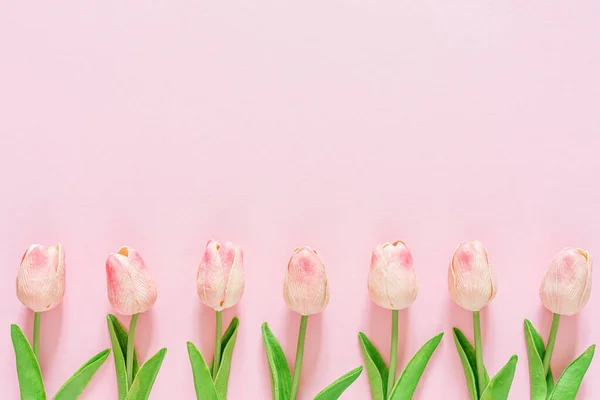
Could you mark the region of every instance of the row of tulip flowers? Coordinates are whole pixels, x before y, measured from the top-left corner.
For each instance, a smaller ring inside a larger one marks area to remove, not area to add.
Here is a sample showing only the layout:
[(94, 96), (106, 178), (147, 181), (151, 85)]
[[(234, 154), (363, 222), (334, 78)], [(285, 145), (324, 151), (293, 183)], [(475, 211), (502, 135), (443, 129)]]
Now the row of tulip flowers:
[[(398, 310), (409, 307), (418, 295), (418, 282), (412, 254), (403, 241), (378, 245), (373, 253), (368, 278), (368, 289), (371, 299), (379, 306), (391, 310), (392, 325), (389, 367), (364, 333), (358, 333), (373, 400), (402, 400), (411, 398), (430, 358), (441, 341), (443, 333), (438, 334), (422, 346), (398, 376), (396, 372), (398, 345)], [(553, 313), (553, 323), (546, 343), (528, 320), (523, 324), (529, 362), (531, 400), (573, 400), (593, 357), (595, 347), (591, 346), (566, 368), (555, 383), (550, 365), (561, 315), (573, 315), (581, 310), (590, 297), (592, 264), (589, 254), (581, 249), (565, 248), (555, 256), (542, 281), (539, 294), (545, 307)], [(134, 346), (134, 340), (138, 315), (149, 310), (157, 299), (156, 285), (141, 255), (133, 248), (123, 247), (108, 256), (106, 267), (108, 300), (118, 314), (132, 316), (128, 331), (113, 314), (107, 317), (117, 378), (119, 400), (140, 400), (148, 398), (166, 353), (165, 347), (140, 366)], [(230, 243), (221, 244), (211, 240), (207, 245), (197, 273), (197, 290), (201, 302), (215, 310), (216, 318), (215, 352), (210, 365), (192, 342), (187, 343), (197, 399), (226, 400), (230, 369), (239, 321), (235, 317), (224, 333), (222, 327), (222, 310), (238, 304), (244, 292), (243, 254), (241, 248)], [(470, 400), (487, 400), (508, 399), (517, 363), (516, 354), (491, 380), (483, 363), (480, 312), (496, 295), (497, 283), (486, 250), (479, 241), (459, 243), (451, 258), (448, 271), (448, 287), (451, 296), (458, 305), (473, 313), (474, 346), (458, 328), (453, 330), (454, 341), (464, 369)], [(47, 399), (39, 361), (40, 314), (57, 306), (62, 300), (65, 290), (65, 254), (61, 244), (54, 246), (31, 245), (25, 252), (17, 276), (17, 295), (21, 302), (34, 312), (33, 342), (32, 346), (17, 324), (10, 327), (22, 400)], [(265, 322), (261, 328), (270, 371), (273, 400), (295, 400), (298, 395), (308, 317), (323, 312), (329, 301), (329, 285), (324, 261), (317, 251), (309, 247), (294, 249), (285, 274), (283, 296), (288, 308), (301, 315), (301, 320), (293, 375), (281, 346)], [(77, 399), (111, 352), (107, 348), (90, 359), (60, 388), (53, 400)], [(362, 366), (342, 376), (318, 394), (314, 400), (335, 400), (362, 374)]]

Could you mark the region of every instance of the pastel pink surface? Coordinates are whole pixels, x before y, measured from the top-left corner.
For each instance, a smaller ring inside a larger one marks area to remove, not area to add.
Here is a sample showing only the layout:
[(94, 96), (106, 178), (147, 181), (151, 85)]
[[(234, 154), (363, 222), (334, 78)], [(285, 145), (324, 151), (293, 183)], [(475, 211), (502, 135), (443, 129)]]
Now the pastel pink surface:
[[(268, 370), (260, 335), (260, 323), (268, 320), (292, 363), (299, 318), (285, 307), (281, 284), (292, 249), (306, 244), (318, 249), (327, 263), (331, 300), (324, 313), (309, 320), (300, 399), (307, 400), (340, 375), (362, 363), (356, 333), (364, 330), (388, 357), (391, 314), (370, 302), (366, 284), (371, 251), (376, 244), (401, 239), (410, 246), (419, 278), (419, 297), (409, 309), (401, 312), (400, 361), (402, 367), (421, 344), (438, 332), (447, 332), (416, 392), (415, 400), (467, 398), (462, 369), (450, 334), (454, 325), (471, 335), (471, 316), (453, 304), (446, 290), (448, 260), (458, 241), (479, 239), (485, 244), (498, 277), (498, 296), (482, 313), (485, 362), (494, 373), (516, 352), (521, 358), (510, 399), (528, 398), (528, 381), (522, 323), (527, 316), (546, 337), (552, 316), (542, 307), (537, 290), (553, 255), (565, 246), (578, 246), (600, 258), (600, 135), (600, 45), (600, 2), (585, 0), (577, 2), (384, 1), (204, 2), (158, 0), (151, 2), (0, 2), (0, 219), (0, 385), (4, 398), (17, 399), (18, 389), (8, 324), (19, 323), (30, 336), (33, 316), (16, 298), (14, 281), (22, 253), (30, 243), (63, 243), (66, 252), (67, 290), (62, 305), (42, 316), (41, 358), (47, 388), (50, 395), (90, 356), (110, 345), (104, 314), (109, 313), (104, 266), (107, 255), (125, 243), (139, 250), (157, 282), (158, 299), (151, 312), (140, 317), (137, 344), (143, 360), (163, 346), (170, 348), (150, 398), (195, 398), (185, 342), (192, 339), (208, 357), (212, 354), (214, 311), (199, 304), (194, 276), (207, 239), (230, 240), (244, 248), (246, 290), (239, 305), (225, 312), (225, 324), (236, 314), (242, 319), (231, 374), (230, 399), (270, 399)], [(600, 342), (600, 295), (592, 290), (591, 300), (579, 315), (562, 319), (552, 368), (558, 373), (590, 344)], [(81, 398), (103, 400), (117, 397), (112, 356)], [(600, 362), (594, 361), (580, 391), (580, 399), (600, 398)], [(369, 397), (365, 373), (341, 398), (362, 400)]]

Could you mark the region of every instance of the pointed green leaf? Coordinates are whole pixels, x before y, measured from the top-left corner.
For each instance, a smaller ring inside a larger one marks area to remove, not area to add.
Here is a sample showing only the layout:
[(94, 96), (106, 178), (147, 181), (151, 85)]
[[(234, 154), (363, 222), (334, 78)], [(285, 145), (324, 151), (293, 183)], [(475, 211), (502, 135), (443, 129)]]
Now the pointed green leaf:
[(193, 372), (194, 384), (195, 389), (198, 400), (218, 400), (217, 392), (214, 385), (210, 371), (203, 356), (197, 348), (192, 342), (187, 342), (188, 353)]
[[(224, 352), (228, 342), (231, 338), (233, 335), (234, 331), (238, 329), (239, 323), (239, 319), (235, 316), (230, 323), (224, 334), (222, 335), (221, 342), (221, 355)], [(211, 361), (210, 368), (210, 372), (212, 376), (213, 371), (214, 361), (214, 357)]]
[(116, 326), (120, 325), (114, 316), (109, 314), (107, 317), (107, 322), (112, 345), (112, 348), (117, 380), (118, 392), (118, 400), (125, 400), (127, 395), (128, 389), (125, 359), (125, 355), (122, 346), (121, 346), (119, 337), (115, 328)]
[(595, 349), (595, 345), (592, 345), (576, 359), (567, 366), (558, 380), (548, 400), (573, 400), (576, 396), (584, 376), (588, 369), (594, 355)]
[(365, 362), (370, 386), (372, 400), (385, 400), (387, 397), (387, 386), (389, 371), (387, 366), (381, 355), (377, 349), (364, 333), (360, 332), (359, 337), (361, 348)]
[[(109, 318), (112, 324), (122, 352), (125, 362), (127, 362), (127, 352), (128, 332), (127, 330), (116, 317), (110, 313), (107, 318)], [(134, 347), (133, 360), (133, 366), (132, 379), (135, 379), (136, 374), (139, 369), (139, 364), (137, 356), (137, 352)]]
[(127, 395), (126, 400), (147, 400), (150, 395), (152, 388), (158, 374), (167, 351), (166, 347), (162, 349), (144, 363), (138, 371), (138, 372)]
[(53, 398), (53, 400), (77, 400), (88, 384), (96, 372), (106, 360), (110, 354), (110, 350), (107, 349), (94, 356), (89, 360), (71, 376), (59, 390)]
[(545, 378), (543, 364), (535, 344), (531, 330), (529, 321), (525, 320), (524, 327), (524, 331), (526, 343), (528, 358), (530, 385), (530, 400), (546, 400), (547, 390)]
[[(477, 370), (475, 350), (473, 346), (462, 332), (457, 328), (453, 328), (454, 337), (457, 348), (460, 346), (465, 357), (464, 361), (459, 349), (459, 355), (463, 364), (463, 368), (467, 377), (467, 383), (469, 390), (470, 395), (473, 388), (474, 389), (475, 397), (470, 398), (477, 399), (479, 395), (478, 374)], [(474, 385), (472, 388), (469, 382), (470, 379), (467, 375), (467, 371), (465, 361), (466, 361), (473, 375), (473, 381)], [(487, 386), (490, 380), (488, 373), (484, 365), (484, 376), (485, 378), (484, 387)]]
[(542, 338), (527, 318), (524, 322), (524, 327), (528, 359), (530, 386), (530, 400), (545, 400), (552, 389), (553, 383), (552, 374), (550, 370), (545, 378), (544, 376), (543, 363), (543, 358), (545, 354), (545, 348)]
[(475, 377), (476, 375), (473, 370), (473, 367), (466, 353), (462, 343), (459, 337), (461, 336), (466, 340), (462, 332), (456, 328), (453, 329), (453, 334), (456, 346), (463, 368), (465, 375), (470, 400), (478, 400), (478, 395), (477, 382)]
[(288, 400), (291, 394), (292, 378), (288, 363), (284, 353), (280, 345), (265, 321), (262, 325), (262, 334), (271, 376), (272, 390), (273, 400)]
[(518, 359), (517, 355), (513, 355), (502, 369), (494, 377), (482, 393), (481, 400), (506, 400), (509, 394), (514, 376)]
[(215, 386), (219, 400), (226, 400), (227, 396), (228, 383), (232, 359), (233, 352), (237, 336), (237, 329), (239, 326), (239, 320), (235, 317), (230, 324), (231, 334), (227, 335), (230, 329), (227, 330), (223, 338), (224, 347), (222, 350), (222, 356), (220, 365), (215, 381)]
[(27, 339), (21, 330), (17, 325), (13, 324), (11, 327), (11, 337), (15, 353), (17, 374), (19, 383), (21, 400), (46, 400), (46, 395), (40, 368), (32, 348)]
[(318, 394), (313, 400), (337, 400), (346, 389), (355, 382), (360, 375), (364, 367), (360, 366), (339, 378)]
[[(529, 320), (526, 319), (525, 322), (531, 334), (533, 340), (534, 346), (539, 356), (540, 360), (543, 360), (546, 352), (544, 342), (541, 336)], [(554, 382), (551, 369), (550, 367), (548, 373), (546, 377), (546, 390), (547, 398), (552, 391), (554, 386)]]
[(392, 391), (390, 398), (392, 400), (398, 400), (411, 399), (430, 358), (438, 346), (443, 336), (443, 332), (432, 338), (421, 347), (409, 362), (396, 383)]

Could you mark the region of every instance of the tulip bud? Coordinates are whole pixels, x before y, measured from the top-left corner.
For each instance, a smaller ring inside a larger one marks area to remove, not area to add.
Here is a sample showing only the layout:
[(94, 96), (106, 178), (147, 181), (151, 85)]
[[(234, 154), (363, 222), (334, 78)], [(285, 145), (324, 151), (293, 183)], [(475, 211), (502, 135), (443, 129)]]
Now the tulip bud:
[(316, 250), (307, 246), (295, 249), (293, 255), (289, 261), (284, 281), (284, 298), (287, 305), (290, 309), (302, 315), (309, 315), (321, 313), (325, 308), (329, 301), (329, 289), (325, 265), (323, 260)]
[(415, 269), (413, 265), (413, 258), (411, 252), (403, 241), (398, 241), (392, 244), (388, 243), (377, 246), (372, 255), (370, 271), (368, 277), (368, 288), (371, 299), (378, 305), (386, 309), (398, 310), (406, 308), (414, 302), (418, 293), (418, 281)]
[(119, 249), (117, 253), (111, 253), (108, 257), (106, 264), (107, 285), (109, 302), (115, 311), (123, 315), (133, 315), (147, 311), (152, 307), (156, 300), (157, 296), (157, 290), (154, 280), (150, 275), (144, 261), (136, 250), (132, 248), (124, 246)]
[(197, 290), (201, 302), (217, 311), (232, 307), (238, 303), (242, 296), (245, 284), (244, 280), (243, 257), (243, 253), (241, 248), (228, 242), (221, 246), (219, 242), (211, 240), (206, 245), (204, 254), (199, 266), (197, 274)]
[(565, 248), (555, 256), (544, 276), (540, 289), (540, 296), (544, 306), (553, 313), (568, 316), (578, 313), (585, 305), (588, 301), (590, 296), (592, 276), (592, 262), (588, 252), (577, 248)]
[(450, 263), (448, 277), (448, 285), (451, 296), (456, 303), (461, 307), (470, 311), (478, 311), (485, 306), (495, 297), (497, 284), (489, 261), (487, 252), (482, 243), (478, 241), (460, 243), (454, 252)]
[(65, 291), (65, 256), (63, 248), (60, 243), (55, 246), (46, 246), (35, 244), (28, 247), (22, 258), (18, 272), (16, 282), (16, 288), (17, 296), (24, 305), (35, 312), (47, 311), (55, 307), (62, 301)]

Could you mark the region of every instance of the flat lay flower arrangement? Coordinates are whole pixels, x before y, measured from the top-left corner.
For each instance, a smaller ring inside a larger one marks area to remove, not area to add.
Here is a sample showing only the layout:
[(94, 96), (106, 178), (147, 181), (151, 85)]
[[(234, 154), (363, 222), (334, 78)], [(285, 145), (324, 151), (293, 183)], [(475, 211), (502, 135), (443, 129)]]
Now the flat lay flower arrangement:
[[(411, 399), (444, 334), (439, 333), (423, 344), (399, 374), (397, 370), (399, 311), (408, 307), (417, 299), (419, 285), (413, 255), (404, 241), (378, 245), (373, 252), (366, 285), (372, 302), (390, 311), (392, 323), (389, 364), (363, 331), (358, 334), (358, 344), (362, 353), (372, 400), (400, 400)], [(587, 251), (576, 248), (565, 248), (555, 256), (543, 278), (539, 293), (543, 304), (554, 316), (546, 342), (528, 319), (524, 322), (531, 400), (574, 400), (594, 355), (595, 345), (591, 346), (567, 366), (555, 382), (550, 365), (561, 317), (577, 314), (589, 300), (591, 291), (592, 261)], [(125, 327), (116, 315), (108, 314), (107, 321), (116, 373), (118, 400), (145, 400), (149, 398), (167, 352), (163, 347), (142, 364), (134, 347), (137, 330), (138, 315), (150, 311), (157, 299), (157, 286), (140, 254), (135, 249), (124, 246), (109, 255), (106, 261), (107, 294), (110, 305), (118, 315), (129, 317), (129, 329)], [(222, 244), (211, 239), (206, 246), (196, 274), (197, 293), (201, 302), (215, 311), (214, 353), (210, 365), (192, 342), (186, 342), (197, 400), (227, 400), (230, 371), (240, 322), (235, 316), (223, 333), (222, 311), (236, 305), (243, 295), (245, 283), (242, 248), (229, 242)], [(484, 363), (480, 317), (482, 311), (495, 297), (499, 286), (486, 249), (480, 241), (461, 242), (451, 256), (448, 271), (448, 289), (452, 299), (473, 316), (473, 343), (457, 328), (453, 328), (453, 339), (463, 368), (469, 400), (506, 400), (509, 396), (518, 361), (516, 354), (491, 378)], [(40, 321), (43, 313), (55, 307), (62, 301), (65, 291), (65, 251), (59, 243), (55, 246), (31, 245), (24, 254), (17, 273), (16, 290), (18, 299), (35, 314), (31, 344), (17, 324), (11, 326), (11, 337), (14, 349), (21, 400), (43, 400), (47, 399), (40, 364)], [(295, 359), (292, 369), (280, 344), (266, 322), (262, 326), (262, 337), (270, 374), (272, 400), (296, 400), (301, 391), (300, 381), (309, 316), (323, 313), (329, 301), (330, 290), (325, 263), (320, 253), (310, 247), (296, 248), (288, 263), (283, 284), (283, 298), (289, 309), (301, 316)], [(52, 398), (56, 400), (78, 399), (112, 350), (106, 349), (92, 357), (70, 377)], [(363, 365), (346, 373), (315, 395), (314, 400), (336, 400), (361, 376)]]

